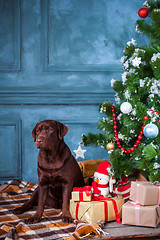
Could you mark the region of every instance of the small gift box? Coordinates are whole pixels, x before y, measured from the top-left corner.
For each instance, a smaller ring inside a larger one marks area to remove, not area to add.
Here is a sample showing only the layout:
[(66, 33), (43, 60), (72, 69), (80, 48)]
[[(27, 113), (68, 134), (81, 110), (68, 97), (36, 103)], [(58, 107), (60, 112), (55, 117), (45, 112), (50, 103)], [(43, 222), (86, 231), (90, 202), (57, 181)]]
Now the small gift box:
[(96, 201), (84, 202), (76, 202), (72, 200), (70, 200), (70, 212), (73, 219), (77, 219), (83, 222), (91, 223), (98, 222), (106, 222), (116, 220), (119, 224), (120, 222), (121, 213), (119, 216), (119, 212), (124, 201), (123, 199), (113, 198), (105, 198), (109, 200), (105, 200)]
[(150, 205), (160, 205), (160, 186), (152, 184), (151, 182), (143, 181), (145, 182), (132, 181), (131, 184), (130, 195), (129, 199), (133, 201), (140, 204), (145, 206)]
[(134, 225), (138, 226), (155, 227), (159, 224), (160, 220), (159, 215), (160, 217), (160, 207), (159, 205), (147, 206), (142, 206), (133, 202), (126, 202), (122, 207), (122, 224)]
[(91, 201), (92, 195), (91, 186), (86, 186), (82, 187), (74, 187), (71, 195), (71, 199), (75, 201)]

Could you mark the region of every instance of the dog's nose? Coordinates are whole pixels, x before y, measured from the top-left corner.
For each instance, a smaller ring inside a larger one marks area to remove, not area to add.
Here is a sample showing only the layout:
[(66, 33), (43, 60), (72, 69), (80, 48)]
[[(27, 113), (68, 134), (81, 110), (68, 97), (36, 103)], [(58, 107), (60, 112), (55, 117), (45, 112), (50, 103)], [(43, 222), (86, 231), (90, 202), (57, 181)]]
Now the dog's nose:
[(42, 142), (42, 139), (37, 139), (37, 142), (40, 143)]

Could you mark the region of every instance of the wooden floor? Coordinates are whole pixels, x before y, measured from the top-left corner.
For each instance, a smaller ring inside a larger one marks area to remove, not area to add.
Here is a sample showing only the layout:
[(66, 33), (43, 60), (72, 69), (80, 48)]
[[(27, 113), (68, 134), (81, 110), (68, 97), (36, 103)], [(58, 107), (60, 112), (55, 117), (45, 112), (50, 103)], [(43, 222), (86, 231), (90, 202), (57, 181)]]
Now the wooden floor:
[[(113, 239), (117, 239), (134, 240), (132, 239), (139, 240), (144, 240), (144, 239), (148, 240), (153, 239), (160, 240), (160, 224), (156, 227), (158, 228), (145, 227), (141, 227), (126, 225), (118, 224), (115, 222), (108, 222), (107, 224), (106, 222), (103, 228), (103, 231), (106, 232), (106, 235), (102, 235), (102, 238), (100, 239), (106, 239), (110, 240)], [(95, 239), (98, 237), (94, 237)]]

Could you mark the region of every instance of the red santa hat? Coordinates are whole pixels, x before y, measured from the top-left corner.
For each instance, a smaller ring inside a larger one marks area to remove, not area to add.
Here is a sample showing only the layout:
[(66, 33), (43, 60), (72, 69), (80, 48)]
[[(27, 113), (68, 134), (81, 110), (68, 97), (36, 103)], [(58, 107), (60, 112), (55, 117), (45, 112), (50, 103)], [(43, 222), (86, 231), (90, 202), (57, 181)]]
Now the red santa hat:
[(103, 161), (105, 162), (100, 163), (95, 173), (94, 174), (95, 179), (96, 177), (101, 178), (102, 178), (107, 181), (109, 181), (110, 177), (109, 178), (109, 174), (108, 172), (111, 166), (111, 164), (107, 161)]

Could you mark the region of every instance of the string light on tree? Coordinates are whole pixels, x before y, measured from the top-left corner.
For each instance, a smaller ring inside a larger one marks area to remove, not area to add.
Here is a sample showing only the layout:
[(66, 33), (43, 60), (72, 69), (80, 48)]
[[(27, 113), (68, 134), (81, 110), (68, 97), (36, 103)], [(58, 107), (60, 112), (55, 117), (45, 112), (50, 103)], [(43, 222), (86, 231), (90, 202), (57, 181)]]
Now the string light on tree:
[(104, 113), (108, 112), (107, 111), (106, 107), (104, 107), (103, 110)]

